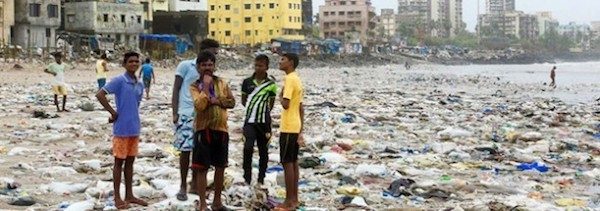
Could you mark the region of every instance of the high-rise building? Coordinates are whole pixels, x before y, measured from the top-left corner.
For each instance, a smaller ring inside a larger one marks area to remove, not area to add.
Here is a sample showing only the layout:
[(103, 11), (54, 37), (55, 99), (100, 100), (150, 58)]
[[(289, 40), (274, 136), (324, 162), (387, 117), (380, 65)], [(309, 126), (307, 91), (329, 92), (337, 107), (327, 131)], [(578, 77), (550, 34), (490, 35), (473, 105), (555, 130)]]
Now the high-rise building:
[(499, 13), (513, 11), (516, 9), (515, 4), (515, 0), (486, 0), (486, 10), (488, 14)]
[(430, 36), (439, 37), (452, 37), (465, 28), (462, 17), (463, 13), (462, 0), (398, 0), (398, 22), (409, 23), (418, 27), (421, 32)]
[(509, 11), (501, 14), (484, 14), (479, 16), (477, 31), (480, 36), (489, 37), (504, 37), (524, 39), (533, 39), (539, 37), (539, 30), (537, 17), (534, 15), (526, 14), (521, 11)]
[(302, 0), (302, 24), (303, 24), (302, 28), (305, 34), (303, 35), (308, 35), (312, 34), (313, 18), (313, 9), (312, 0)]
[(206, 11), (207, 9), (207, 4), (206, 0), (169, 0), (168, 5), (169, 7), (169, 11)]
[(15, 26), (14, 26), (12, 43), (18, 45), (24, 46), (26, 48), (31, 48), (38, 47), (42, 48), (49, 47), (55, 47), (56, 30), (60, 25), (60, 10), (61, 0), (46, 0), (42, 1), (38, 0), (15, 0), (14, 8)]
[(382, 9), (380, 18), (381, 22), (381, 26), (383, 27), (384, 35), (385, 36), (389, 38), (391, 38), (395, 36), (396, 26), (396, 14), (395, 14), (393, 9)]
[(143, 18), (144, 20), (143, 25), (144, 29), (144, 33), (152, 33), (153, 10), (154, 12), (152, 0), (140, 0), (141, 5), (142, 3), (143, 11)]
[(209, 37), (213, 38), (224, 44), (256, 44), (269, 42), (274, 38), (279, 38), (291, 40), (303, 40), (302, 29), (302, 0), (271, 0), (267, 1), (261, 0), (238, 1), (232, 0), (209, 0)]
[(556, 19), (554, 19), (551, 12), (547, 11), (543, 12), (539, 12), (536, 14), (537, 18), (539, 31), (539, 35), (542, 36), (547, 32), (552, 29), (557, 30), (559, 23)]
[(375, 17), (375, 9), (372, 5), (370, 0), (325, 0), (325, 5), (319, 6), (319, 24), (321, 28), (321, 36), (325, 38), (335, 38), (349, 40), (352, 42), (359, 42), (365, 45), (368, 41), (368, 32), (376, 28)]
[(153, 11), (169, 11), (169, 0), (152, 0), (152, 5)]
[(2, 46), (10, 43), (12, 35), (11, 34), (11, 30), (15, 22), (15, 18), (14, 20), (15, 15), (14, 0), (0, 0), (0, 46)]

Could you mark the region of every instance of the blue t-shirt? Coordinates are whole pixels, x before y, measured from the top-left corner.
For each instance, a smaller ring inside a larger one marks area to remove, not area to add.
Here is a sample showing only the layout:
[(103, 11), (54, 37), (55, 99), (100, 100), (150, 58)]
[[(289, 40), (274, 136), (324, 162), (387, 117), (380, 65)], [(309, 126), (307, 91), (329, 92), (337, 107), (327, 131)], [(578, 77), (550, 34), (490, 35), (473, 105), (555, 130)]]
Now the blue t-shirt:
[(133, 78), (129, 74), (125, 73), (110, 80), (111, 81), (102, 88), (107, 93), (115, 95), (116, 106), (116, 110), (118, 114), (117, 120), (113, 123), (113, 135), (116, 137), (130, 137), (139, 136), (140, 134), (141, 125), (139, 113), (139, 108), (142, 97), (144, 86), (142, 82)]
[(143, 64), (141, 68), (143, 78), (147, 80), (152, 78), (153, 72), (153, 68), (152, 64), (148, 63), (144, 64)]
[(178, 115), (184, 115), (189, 117), (193, 117), (194, 111), (194, 106), (190, 91), (190, 87), (199, 77), (196, 67), (196, 60), (189, 60), (183, 61), (178, 65), (175, 75), (182, 77), (183, 81), (182, 85), (179, 91), (179, 100)]

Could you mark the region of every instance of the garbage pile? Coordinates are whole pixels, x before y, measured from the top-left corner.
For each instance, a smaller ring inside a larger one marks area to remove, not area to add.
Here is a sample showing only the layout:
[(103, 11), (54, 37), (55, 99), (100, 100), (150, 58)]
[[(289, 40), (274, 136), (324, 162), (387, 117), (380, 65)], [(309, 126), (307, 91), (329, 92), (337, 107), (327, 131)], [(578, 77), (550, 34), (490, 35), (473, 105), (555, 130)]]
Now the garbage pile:
[[(482, 75), (461, 76), (424, 71), (400, 72), (398, 66), (382, 66), (377, 68), (335, 68), (303, 69), (299, 71), (305, 87), (306, 135), (307, 146), (300, 151), (300, 198), (305, 210), (355, 209), (362, 210), (402, 209), (471, 210), (521, 210), (600, 209), (600, 109), (595, 103), (569, 104), (555, 98), (539, 97), (534, 84), (498, 83), (497, 79)], [(2, 127), (0, 135), (0, 194), (0, 209), (84, 210), (115, 210), (112, 183), (111, 126), (107, 121), (108, 115), (94, 99), (95, 86), (92, 73), (78, 72), (70, 78), (72, 90), (67, 106), (72, 108), (70, 113), (59, 113), (56, 117), (47, 81), (33, 87), (17, 81), (4, 81), (0, 89)], [(142, 133), (139, 154), (134, 167), (134, 194), (150, 202), (149, 208), (135, 207), (131, 210), (192, 210), (197, 196), (190, 193), (187, 202), (175, 199), (179, 188), (178, 154), (170, 145), (173, 139), (170, 104), (173, 69), (165, 72), (158, 71), (159, 79), (152, 91), (150, 100), (144, 100), (141, 105)], [(230, 151), (223, 198), (226, 205), (234, 210), (268, 209), (282, 202), (285, 195), (283, 169), (279, 163), (278, 132), (281, 105), (273, 110), (275, 132), (269, 148), (270, 161), (264, 185), (245, 185), (242, 176), (242, 129), (244, 110), (239, 104), (229, 112)], [(247, 70), (226, 70), (217, 73), (231, 81), (232, 91), (239, 97), (241, 80), (252, 73)], [(281, 83), (282, 73), (276, 70), (270, 71)], [(256, 152), (252, 165), (257, 175), (258, 157)], [(209, 171), (208, 182), (210, 187), (213, 173)]]

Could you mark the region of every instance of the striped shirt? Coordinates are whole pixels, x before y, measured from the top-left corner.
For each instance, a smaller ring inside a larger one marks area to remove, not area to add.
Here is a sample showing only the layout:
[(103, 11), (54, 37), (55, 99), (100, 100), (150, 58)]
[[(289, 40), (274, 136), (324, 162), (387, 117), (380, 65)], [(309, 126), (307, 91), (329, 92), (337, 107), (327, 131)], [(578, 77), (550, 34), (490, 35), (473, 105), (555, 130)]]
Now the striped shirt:
[(247, 95), (246, 110), (246, 114), (245, 123), (271, 123), (270, 110), (271, 112), (270, 101), (271, 99), (275, 98), (277, 91), (277, 86), (273, 79), (268, 77), (262, 83), (258, 83), (253, 76), (244, 80), (242, 84), (242, 94)]

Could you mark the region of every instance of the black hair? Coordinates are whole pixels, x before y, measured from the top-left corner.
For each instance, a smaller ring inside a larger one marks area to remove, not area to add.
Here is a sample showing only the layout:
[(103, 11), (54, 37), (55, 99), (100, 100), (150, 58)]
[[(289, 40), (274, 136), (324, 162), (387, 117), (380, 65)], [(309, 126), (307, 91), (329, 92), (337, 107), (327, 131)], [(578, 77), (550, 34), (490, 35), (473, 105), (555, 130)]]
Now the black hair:
[(129, 58), (132, 57), (138, 57), (138, 59), (140, 55), (138, 53), (134, 52), (128, 52), (124, 54), (123, 64), (126, 64)]
[(259, 54), (261, 55), (256, 56), (255, 61), (261, 61), (265, 62), (265, 63), (267, 66), (268, 67), (270, 62), (269, 57), (263, 54)]
[(291, 53), (286, 53), (281, 56), (288, 58), (286, 59), (293, 61), (294, 68), (297, 68), (299, 64), (299, 58), (297, 54)]
[(60, 52), (56, 52), (52, 54), (54, 56), (52, 57), (58, 58), (62, 58), (62, 53)]
[(145, 61), (145, 63), (150, 63), (151, 62), (150, 58), (146, 58)]
[(102, 53), (101, 57), (99, 58), (104, 59), (106, 59), (104, 60), (108, 59), (106, 53)]
[(212, 52), (205, 50), (199, 53), (196, 60), (196, 64), (198, 65), (203, 62), (209, 61), (209, 60), (213, 62), (213, 63), (216, 62), (216, 58), (214, 54)]
[(211, 48), (219, 48), (220, 46), (218, 42), (219, 41), (213, 40), (215, 39), (211, 39), (207, 38), (209, 39), (204, 39), (200, 44), (200, 50), (202, 51)]

